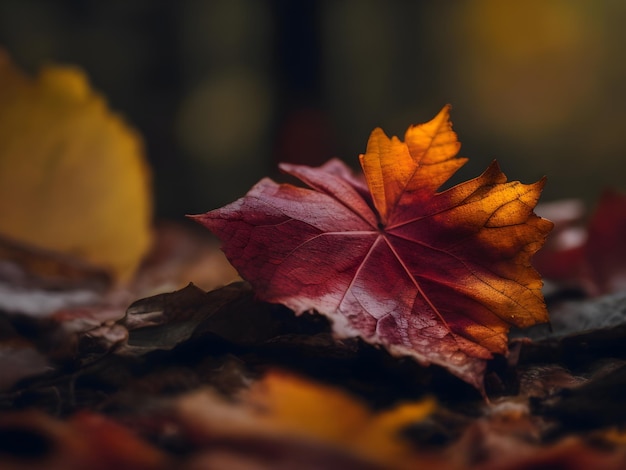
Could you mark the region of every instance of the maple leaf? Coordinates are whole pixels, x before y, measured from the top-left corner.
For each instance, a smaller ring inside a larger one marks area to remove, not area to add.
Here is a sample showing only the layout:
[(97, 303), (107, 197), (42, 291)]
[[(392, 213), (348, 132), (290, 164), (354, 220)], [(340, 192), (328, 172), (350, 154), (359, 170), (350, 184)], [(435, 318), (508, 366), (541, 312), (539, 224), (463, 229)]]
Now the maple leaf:
[(529, 185), (508, 181), (495, 162), (480, 176), (441, 192), (436, 192), (467, 160), (456, 156), (460, 146), (449, 119), (448, 105), (430, 122), (408, 128), (404, 143), (396, 137), (388, 138), (380, 128), (373, 131), (365, 154), (360, 157), (365, 179), (353, 175), (347, 166), (335, 159), (318, 168), (281, 163), (280, 169), (306, 183), (311, 189), (261, 179), (244, 197), (220, 209), (193, 217), (221, 238), (225, 254), (246, 281), (250, 282), (262, 300), (284, 304), (298, 313), (315, 310), (332, 319), (334, 333), (340, 337), (359, 336), (368, 342), (385, 346), (392, 354), (413, 356), (423, 364), (436, 363), (481, 390), (486, 361), (495, 353), (507, 353), (507, 333), (510, 326), (525, 327), (548, 320), (540, 275), (531, 267), (530, 258), (542, 245), (553, 224), (533, 212), (545, 180)]

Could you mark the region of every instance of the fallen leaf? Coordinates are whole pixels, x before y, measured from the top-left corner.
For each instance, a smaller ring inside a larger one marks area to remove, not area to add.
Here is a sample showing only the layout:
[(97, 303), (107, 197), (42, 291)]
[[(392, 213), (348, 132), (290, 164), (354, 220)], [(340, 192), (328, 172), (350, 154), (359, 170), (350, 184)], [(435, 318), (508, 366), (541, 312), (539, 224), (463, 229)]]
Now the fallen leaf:
[(624, 241), (626, 234), (626, 195), (613, 191), (607, 190), (602, 195), (595, 211), (589, 223), (587, 243), (584, 248), (584, 254), (586, 259), (588, 279), (585, 289), (592, 295), (598, 295), (626, 290), (626, 245)]
[(559, 431), (563, 434), (570, 433), (574, 430), (588, 430), (620, 425), (626, 421), (626, 405), (623, 400), (623, 390), (626, 383), (626, 366), (623, 362), (612, 365), (609, 370), (596, 373), (596, 375), (587, 381), (577, 386), (560, 390), (558, 394), (546, 398), (536, 403), (535, 412), (540, 414), (547, 420), (551, 420), (559, 424)]
[(518, 370), (519, 392), (519, 396), (524, 397), (535, 397), (544, 398), (552, 395), (564, 389), (576, 388), (587, 380), (582, 377), (573, 375), (569, 370), (559, 365), (553, 365), (539, 364), (524, 368), (520, 367)]
[(581, 200), (575, 199), (566, 199), (538, 204), (536, 208), (536, 214), (551, 220), (555, 226), (547, 238), (545, 246), (536, 255), (533, 260), (533, 264), (540, 274), (546, 279), (558, 281), (559, 286), (575, 287), (579, 283), (583, 247), (587, 238), (587, 230), (580, 225), (587, 210)]
[(127, 428), (101, 415), (90, 412), (82, 412), (74, 415), (68, 421), (62, 422), (37, 411), (11, 412), (0, 417), (0, 458), (3, 469), (86, 469), (104, 470), (114, 468), (120, 470), (129, 469), (156, 470), (170, 468), (172, 463), (169, 457), (137, 436)]
[(111, 275), (104, 270), (97, 268), (66, 254), (44, 249), (39, 249), (31, 245), (16, 242), (0, 235), (0, 282), (4, 281), (15, 287), (42, 288), (53, 290), (66, 290), (84, 287), (99, 291), (107, 290), (111, 284)]
[[(523, 332), (525, 336), (529, 337), (535, 341), (546, 339), (553, 339), (582, 334), (588, 334), (616, 329), (624, 330), (626, 326), (626, 292), (620, 292), (614, 294), (593, 298), (560, 302), (551, 309), (550, 325), (540, 325)], [(621, 332), (615, 336), (619, 340)]]
[(46, 66), (34, 80), (13, 65), (5, 53), (0, 50), (0, 215), (0, 234), (19, 243), (66, 254), (109, 272), (115, 279), (128, 280), (149, 247), (151, 236), (151, 195), (148, 170), (140, 139), (135, 131), (127, 126), (120, 117), (109, 111), (103, 98), (91, 90), (83, 72), (74, 67)]
[(0, 368), (3, 372), (0, 375), (0, 391), (8, 390), (22, 379), (40, 374), (52, 370), (52, 367), (48, 360), (28, 342), (17, 340), (11, 341), (0, 341)]
[(205, 390), (194, 393), (180, 399), (176, 405), (180, 415), (181, 424), (197, 444), (213, 446), (226, 444), (226, 448), (234, 446), (235, 441), (247, 446), (249, 454), (254, 454), (256, 447), (266, 448), (269, 443), (278, 441), (283, 448), (303, 443), (320, 448), (326, 453), (330, 449), (388, 468), (413, 468), (410, 463), (418, 456), (408, 441), (402, 437), (401, 432), (405, 427), (423, 420), (435, 409), (435, 403), (430, 399), (400, 404), (393, 408), (381, 411), (373, 411), (363, 402), (338, 388), (318, 383), (283, 372), (271, 371), (240, 396), (239, 402), (231, 403)]
[(481, 176), (441, 192), (436, 192), (467, 160), (455, 157), (460, 146), (449, 120), (449, 107), (445, 107), (431, 122), (409, 128), (402, 143), (396, 136), (390, 139), (378, 128), (371, 134), (365, 154), (360, 157), (366, 184), (336, 159), (318, 168), (281, 164), (281, 169), (312, 187), (307, 189), (263, 179), (238, 201), (194, 218), (215, 233), (222, 240), (224, 253), (243, 277), (252, 284), (261, 300), (284, 304), (299, 314), (314, 309), (332, 319), (334, 331), (340, 337), (359, 336), (371, 343), (384, 345), (394, 354), (412, 356), (424, 364), (435, 363), (482, 390), (485, 361), (495, 353), (507, 353), (507, 332), (511, 324), (523, 328), (548, 319), (541, 289), (541, 276), (531, 267), (530, 258), (540, 248), (553, 224), (532, 213), (545, 181), (529, 185), (508, 181), (495, 162)]
[(483, 465), (474, 466), (479, 470), (520, 470), (543, 469), (585, 470), (595, 468), (609, 470), (616, 470), (623, 469), (626, 465), (626, 451), (622, 448), (610, 449), (592, 446), (579, 437), (568, 437), (546, 447), (529, 450), (525, 449), (520, 453), (518, 448), (512, 449), (500, 449), (498, 456), (503, 456)]
[(359, 449), (364, 453), (370, 453), (381, 456), (386, 460), (406, 450), (405, 445), (396, 434), (404, 427), (422, 420), (434, 410), (434, 403), (430, 400), (414, 403), (401, 404), (392, 409), (374, 413), (355, 398), (337, 388), (314, 383), (285, 373), (275, 372), (268, 374), (245, 395), (246, 402), (261, 413), (270, 415), (272, 424), (283, 428), (289, 432), (330, 441), (343, 447)]
[(129, 332), (127, 344), (118, 350), (118, 354), (139, 355), (159, 349), (168, 350), (196, 336), (206, 335), (239, 345), (257, 345), (276, 338), (282, 334), (295, 333), (293, 315), (285, 309), (276, 309), (277, 306), (257, 301), (254, 297), (249, 285), (240, 282), (206, 293), (192, 284), (176, 292), (158, 295), (137, 301), (128, 307), (125, 318), (121, 322)]
[(571, 201), (561, 201), (552, 203), (554, 213), (558, 208), (561, 212), (570, 213), (573, 217), (563, 217), (557, 221), (554, 233), (550, 236), (546, 247), (536, 259), (536, 265), (541, 274), (563, 287), (572, 286), (580, 289), (590, 296), (598, 296), (626, 290), (626, 245), (622, 242), (626, 236), (626, 196), (613, 190), (604, 190), (588, 222), (583, 224), (583, 211), (579, 209), (575, 212), (570, 211)]

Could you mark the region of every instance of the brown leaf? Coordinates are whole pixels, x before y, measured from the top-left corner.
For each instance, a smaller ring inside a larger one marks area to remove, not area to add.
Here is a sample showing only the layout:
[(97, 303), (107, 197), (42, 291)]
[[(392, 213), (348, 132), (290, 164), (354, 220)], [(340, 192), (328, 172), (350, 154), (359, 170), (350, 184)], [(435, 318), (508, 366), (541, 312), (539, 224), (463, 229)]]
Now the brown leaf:
[(37, 412), (32, 411), (8, 414), (0, 416), (0, 459), (3, 469), (12, 470), (40, 469), (53, 470), (79, 470), (83, 469), (104, 470), (116, 469), (121, 470), (157, 470), (170, 468), (171, 462), (167, 456), (139, 438), (126, 428), (101, 415), (85, 412), (75, 415), (66, 423)]

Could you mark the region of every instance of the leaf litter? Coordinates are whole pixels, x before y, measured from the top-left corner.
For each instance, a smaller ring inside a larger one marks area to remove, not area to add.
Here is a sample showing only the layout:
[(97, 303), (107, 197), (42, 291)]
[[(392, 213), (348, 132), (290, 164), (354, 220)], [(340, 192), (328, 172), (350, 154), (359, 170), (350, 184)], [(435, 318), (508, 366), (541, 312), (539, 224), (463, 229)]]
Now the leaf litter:
[[(484, 397), (473, 387), (441, 366), (424, 367), (409, 357), (399, 357), (360, 335), (339, 338), (327, 314), (296, 315), (288, 307), (262, 300), (257, 288), (241, 280), (220, 254), (214, 241), (185, 226), (160, 224), (153, 233), (156, 241), (142, 266), (127, 283), (119, 284), (98, 266), (87, 265), (64, 253), (0, 238), (0, 279), (3, 292), (0, 312), (0, 461), (3, 468), (140, 468), (359, 469), (435, 467), (444, 469), (619, 468), (626, 467), (626, 439), (623, 428), (626, 412), (620, 393), (626, 384), (625, 305), (619, 282), (622, 262), (603, 253), (593, 270), (579, 269), (566, 280), (540, 270), (550, 281), (547, 298), (552, 325), (513, 330), (507, 357), (497, 350), (485, 365)], [(612, 210), (603, 212), (600, 226), (614, 238), (588, 244), (598, 247), (623, 237), (622, 206), (611, 197)], [(366, 198), (366, 182), (331, 161), (324, 176), (340, 178), (349, 197)], [(391, 212), (384, 208), (399, 202), (392, 187), (383, 198), (366, 204), (388, 222)], [(600, 239), (597, 230), (590, 229), (587, 240)], [(287, 170), (302, 174), (306, 170), (290, 166)]]

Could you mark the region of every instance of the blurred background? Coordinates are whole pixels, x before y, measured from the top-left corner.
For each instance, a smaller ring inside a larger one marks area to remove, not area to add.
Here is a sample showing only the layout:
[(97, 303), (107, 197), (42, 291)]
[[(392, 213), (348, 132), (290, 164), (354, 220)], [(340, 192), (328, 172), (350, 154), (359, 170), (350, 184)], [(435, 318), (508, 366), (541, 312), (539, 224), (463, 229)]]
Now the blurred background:
[(261, 176), (276, 176), (276, 163), (286, 161), (317, 165), (336, 155), (354, 167), (372, 129), (381, 125), (388, 134), (402, 135), (409, 124), (430, 120), (445, 103), (451, 103), (454, 126), (463, 145), (460, 153), (471, 160), (455, 177), (455, 182), (479, 175), (495, 157), (508, 177), (530, 183), (545, 175), (549, 177), (543, 200), (577, 196), (593, 203), (605, 186), (624, 190), (626, 136), (626, 3), (618, 1), (532, 0), (521, 2), (483, 0), (438, 2), (370, 0), (182, 0), (174, 1), (156, 0), (0, 0), (0, 42), (20, 65), (33, 74), (45, 62), (77, 64), (87, 72), (94, 87), (108, 98), (110, 105), (142, 133), (153, 172), (157, 216), (171, 218), (210, 210), (243, 195)]

